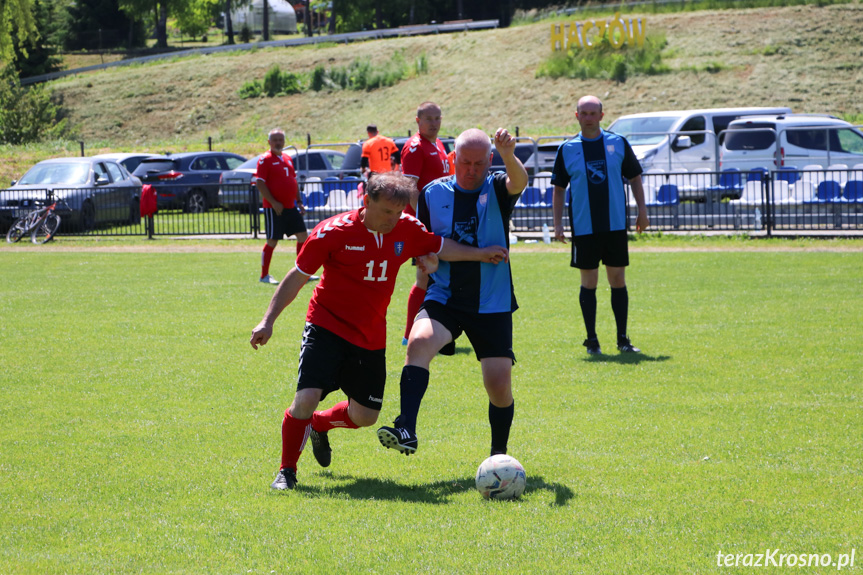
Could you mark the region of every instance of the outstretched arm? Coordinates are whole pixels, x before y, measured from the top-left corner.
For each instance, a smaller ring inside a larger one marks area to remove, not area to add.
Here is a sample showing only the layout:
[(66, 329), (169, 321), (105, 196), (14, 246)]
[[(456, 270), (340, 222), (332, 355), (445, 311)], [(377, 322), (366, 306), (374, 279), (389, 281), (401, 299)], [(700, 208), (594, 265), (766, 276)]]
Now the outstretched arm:
[(265, 345), (272, 336), (273, 324), (282, 311), (294, 300), (301, 289), (306, 283), (309, 277), (294, 267), (287, 275), (276, 290), (263, 318), (259, 324), (254, 328), (250, 341), (251, 346), (255, 349), (260, 345)]
[(505, 247), (499, 246), (491, 246), (480, 248), (465, 245), (457, 242), (449, 238), (444, 238), (443, 248), (437, 254), (440, 259), (447, 261), (477, 261), (495, 264), (508, 261), (508, 251)]
[(510, 195), (520, 194), (528, 184), (528, 175), (521, 161), (515, 156), (516, 140), (506, 129), (500, 128), (495, 132), (494, 139), (494, 144), (496, 149), (500, 154), (506, 168), (507, 179), (506, 182), (507, 189)]

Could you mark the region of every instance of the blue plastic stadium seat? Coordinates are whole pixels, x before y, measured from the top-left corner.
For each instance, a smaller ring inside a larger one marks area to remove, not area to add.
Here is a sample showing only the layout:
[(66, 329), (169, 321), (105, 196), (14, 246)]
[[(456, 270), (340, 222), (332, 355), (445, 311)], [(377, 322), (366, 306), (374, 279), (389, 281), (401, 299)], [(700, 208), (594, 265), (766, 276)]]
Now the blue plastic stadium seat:
[(543, 194), (539, 188), (533, 187), (527, 187), (521, 195), (517, 206), (524, 207), (537, 207), (545, 205), (543, 199)]
[(844, 199), (848, 202), (863, 203), (863, 181), (859, 180), (849, 180), (845, 185), (843, 192)]
[(819, 183), (816, 191), (816, 195), (813, 201), (820, 202), (833, 202), (842, 201), (841, 198), (842, 192), (841, 185), (837, 182), (833, 180), (826, 180)]
[(308, 195), (304, 195), (303, 205), (308, 209), (313, 210), (325, 206), (327, 199), (326, 195), (321, 191), (311, 191)]

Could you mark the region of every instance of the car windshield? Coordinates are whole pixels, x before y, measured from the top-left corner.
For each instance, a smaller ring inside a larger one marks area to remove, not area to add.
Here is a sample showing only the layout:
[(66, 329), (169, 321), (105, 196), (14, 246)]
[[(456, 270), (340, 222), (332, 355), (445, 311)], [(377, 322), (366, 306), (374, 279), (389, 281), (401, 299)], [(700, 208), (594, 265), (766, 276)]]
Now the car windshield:
[(666, 137), (665, 134), (670, 131), (672, 127), (679, 117), (670, 116), (672, 117), (651, 117), (629, 118), (620, 118), (609, 126), (609, 130), (623, 136), (629, 141), (630, 145), (654, 145), (659, 143)]
[(150, 172), (154, 172), (154, 173), (171, 171), (175, 165), (173, 160), (169, 159), (157, 159), (155, 160), (143, 160), (135, 170), (134, 175), (138, 176), (145, 175)]
[(36, 165), (30, 170), (19, 180), (18, 184), (23, 185), (85, 185), (88, 181), (90, 169), (90, 164), (75, 162), (77, 163), (53, 163)]

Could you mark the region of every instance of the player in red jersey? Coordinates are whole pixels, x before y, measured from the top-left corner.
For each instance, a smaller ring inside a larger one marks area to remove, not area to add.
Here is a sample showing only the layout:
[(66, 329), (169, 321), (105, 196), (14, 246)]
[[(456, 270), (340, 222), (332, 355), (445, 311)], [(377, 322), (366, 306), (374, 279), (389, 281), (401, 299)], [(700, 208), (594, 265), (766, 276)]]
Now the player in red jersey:
[(259, 158), (254, 178), (258, 189), (263, 199), (266, 233), (266, 243), (263, 249), (260, 282), (271, 284), (280, 283), (269, 274), (270, 263), (276, 246), (282, 237), (294, 235), (297, 241), (297, 255), (308, 236), (306, 227), (302, 216), (303, 212), (302, 202), (299, 196), (295, 169), (289, 156), (283, 153), (286, 141), (284, 132), (278, 128), (270, 131), (267, 139), (271, 149)]
[[(442, 109), (434, 102), (425, 102), (418, 106), (416, 120), (419, 131), (404, 146), (401, 151), (402, 173), (416, 180), (416, 192), (411, 200), (411, 209), (407, 211), (412, 215), (416, 214), (416, 207), (419, 194), (427, 184), (437, 179), (448, 175), (450, 170), (446, 151), (438, 136), (442, 120)], [(424, 300), (428, 282), (428, 275), (417, 266), (415, 283), (410, 290), (407, 307), (407, 321), (402, 343), (406, 345), (414, 320)]]
[[(311, 273), (323, 266), (321, 281), (315, 288), (308, 308), (299, 364), (297, 390), (291, 406), (286, 410), (282, 425), (282, 454), (280, 470), (271, 487), (282, 490), (295, 488), (297, 463), (307, 438), (311, 437), (314, 456), (323, 467), (330, 465), (331, 453), (327, 432), (335, 427), (354, 428), (374, 425), (381, 409), (386, 376), (385, 353), (385, 319), (399, 267), (411, 257), (418, 257), (418, 266), (434, 271), (438, 257), (451, 261), (476, 261), (495, 263), (509, 260), (505, 247), (473, 248), (429, 233), (419, 221), (403, 212), (414, 188), (412, 181), (394, 172), (374, 176), (368, 183), (363, 208), (324, 220), (315, 227), (292, 269), (276, 291), (261, 322), (254, 328), (250, 341), (253, 348), (266, 344), (272, 336), (274, 322), (284, 308), (293, 301)], [(342, 389), (349, 398), (324, 411), (315, 411), (320, 401), (335, 389)]]

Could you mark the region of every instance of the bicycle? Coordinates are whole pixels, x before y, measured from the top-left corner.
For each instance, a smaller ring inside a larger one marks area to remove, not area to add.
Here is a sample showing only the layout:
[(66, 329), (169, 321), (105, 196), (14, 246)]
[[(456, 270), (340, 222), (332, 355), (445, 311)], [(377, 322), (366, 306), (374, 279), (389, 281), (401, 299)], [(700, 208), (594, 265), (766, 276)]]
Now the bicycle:
[(35, 204), (44, 203), (43, 207), (31, 211), (15, 220), (5, 236), (8, 243), (18, 242), (22, 237), (29, 234), (33, 243), (38, 244), (43, 244), (52, 239), (60, 226), (61, 218), (55, 211), (59, 202), (55, 201), (50, 204), (45, 201), (36, 200)]

